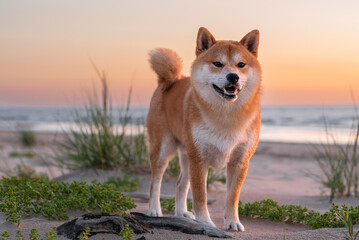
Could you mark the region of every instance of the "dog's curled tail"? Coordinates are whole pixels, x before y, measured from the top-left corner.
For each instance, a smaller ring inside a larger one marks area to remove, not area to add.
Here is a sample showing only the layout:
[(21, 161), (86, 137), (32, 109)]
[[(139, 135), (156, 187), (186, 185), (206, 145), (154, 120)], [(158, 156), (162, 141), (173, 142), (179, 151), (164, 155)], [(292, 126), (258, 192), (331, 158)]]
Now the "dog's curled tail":
[(167, 89), (177, 79), (181, 78), (182, 61), (176, 52), (169, 49), (163, 48), (156, 48), (149, 53), (150, 57), (149, 61), (152, 68), (158, 76), (158, 85), (162, 85), (163, 89)]

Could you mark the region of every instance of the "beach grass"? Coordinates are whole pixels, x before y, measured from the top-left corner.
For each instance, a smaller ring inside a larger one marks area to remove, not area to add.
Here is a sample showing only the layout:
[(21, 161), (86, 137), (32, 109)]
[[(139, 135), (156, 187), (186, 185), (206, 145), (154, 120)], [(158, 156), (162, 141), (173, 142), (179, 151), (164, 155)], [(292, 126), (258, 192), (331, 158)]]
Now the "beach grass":
[(128, 127), (130, 118), (129, 113), (131, 94), (130, 88), (126, 107), (120, 112), (119, 125), (114, 122), (113, 115), (112, 102), (108, 92), (107, 80), (105, 74), (99, 72), (95, 65), (94, 67), (102, 83), (102, 90), (101, 101), (95, 94), (87, 99), (89, 103), (85, 106), (85, 116), (81, 116), (79, 111), (74, 110), (73, 119), (76, 124), (76, 128), (72, 128), (69, 133), (64, 131), (65, 140), (59, 143), (59, 149), (55, 156), (56, 161), (66, 168), (71, 170), (86, 169), (97, 169), (108, 170), (119, 169), (129, 171), (135, 169), (135, 164), (146, 164), (147, 160), (147, 148), (145, 138), (145, 131), (144, 127), (140, 128), (143, 123), (138, 123), (138, 131), (135, 133), (132, 132), (126, 136), (126, 128)]
[(27, 147), (31, 147), (37, 144), (37, 141), (36, 136), (34, 132), (30, 130), (23, 130), (19, 131), (20, 142), (21, 142), (23, 146)]
[(353, 120), (353, 126), (351, 132), (351, 136), (346, 144), (339, 143), (334, 133), (331, 132), (327, 124), (325, 124), (326, 136), (326, 142), (319, 145), (312, 144), (312, 155), (316, 161), (322, 172), (322, 175), (312, 175), (315, 179), (321, 183), (324, 188), (329, 189), (330, 192), (329, 197), (329, 201), (332, 202), (335, 196), (353, 196), (358, 197), (359, 171), (359, 151), (358, 147), (359, 135), (359, 118)]

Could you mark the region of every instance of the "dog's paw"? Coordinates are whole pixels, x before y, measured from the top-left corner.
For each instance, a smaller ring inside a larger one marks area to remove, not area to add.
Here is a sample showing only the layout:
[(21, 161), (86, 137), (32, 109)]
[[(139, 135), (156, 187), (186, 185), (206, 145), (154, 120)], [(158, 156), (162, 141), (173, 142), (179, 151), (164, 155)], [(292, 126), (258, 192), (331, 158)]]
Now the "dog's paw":
[(162, 217), (163, 215), (161, 209), (157, 210), (159, 209), (149, 209), (148, 214), (149, 216), (156, 217)]
[(180, 212), (178, 213), (176, 212), (175, 216), (180, 216), (192, 219), (195, 219), (195, 217), (193, 213), (189, 211), (182, 211), (184, 212)]
[(239, 220), (235, 221), (231, 221), (226, 219), (225, 222), (225, 230), (238, 231), (239, 231), (243, 232), (244, 231), (244, 227), (240, 222)]

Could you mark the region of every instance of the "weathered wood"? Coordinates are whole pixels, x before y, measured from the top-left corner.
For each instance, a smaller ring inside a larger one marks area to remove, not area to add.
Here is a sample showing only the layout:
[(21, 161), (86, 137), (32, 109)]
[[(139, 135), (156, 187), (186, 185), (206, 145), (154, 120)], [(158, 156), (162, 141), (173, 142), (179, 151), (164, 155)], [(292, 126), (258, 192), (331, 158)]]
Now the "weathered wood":
[(187, 234), (206, 235), (211, 237), (224, 238), (232, 238), (232, 236), (218, 229), (195, 220), (183, 217), (169, 216), (171, 217), (151, 217), (141, 213), (132, 212), (129, 217), (122, 217), (105, 214), (98, 215), (90, 214), (86, 214), (69, 221), (63, 224), (57, 228), (57, 234), (62, 235), (70, 239), (78, 239), (78, 237), (88, 226), (90, 229), (90, 235), (94, 235), (100, 233), (109, 233), (118, 234), (124, 227), (127, 223), (131, 229), (132, 228), (135, 234), (145, 233), (145, 228), (144, 227), (170, 230), (175, 231), (180, 231)]
[(147, 215), (141, 213), (135, 212), (131, 212), (131, 216), (137, 221), (143, 225), (149, 228), (153, 228), (164, 229), (175, 231), (180, 231), (187, 234), (206, 235), (211, 237), (224, 238), (233, 238), (232, 236), (223, 231), (211, 226), (195, 220), (183, 217), (174, 216), (164, 217), (151, 217)]
[(90, 231), (90, 235), (94, 235), (100, 233), (108, 233), (119, 234), (126, 224), (133, 229), (134, 233), (138, 234), (145, 233), (145, 231), (131, 220), (126, 218), (111, 215), (107, 214), (101, 214), (97, 215), (93, 214), (86, 214), (81, 216), (67, 222), (57, 227), (57, 234), (62, 235), (70, 239), (77, 239), (80, 234), (85, 231), (88, 226), (91, 230)]
[[(141, 192), (124, 192), (123, 194), (130, 197), (135, 198), (139, 198), (147, 200), (149, 199), (149, 193)], [(160, 197), (161, 201), (163, 199), (171, 198), (173, 198), (176, 196), (172, 195), (161, 194)], [(216, 201), (216, 199), (214, 198), (208, 198), (207, 201), (208, 204), (210, 204)], [(188, 200), (192, 200), (192, 198), (190, 197), (188, 197)]]

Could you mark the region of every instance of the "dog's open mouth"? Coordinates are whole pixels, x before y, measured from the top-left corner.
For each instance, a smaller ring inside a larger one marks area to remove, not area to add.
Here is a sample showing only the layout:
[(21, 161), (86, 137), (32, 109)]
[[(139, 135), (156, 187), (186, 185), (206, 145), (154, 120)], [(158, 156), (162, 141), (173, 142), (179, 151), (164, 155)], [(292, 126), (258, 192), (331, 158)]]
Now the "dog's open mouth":
[(212, 84), (213, 87), (216, 92), (220, 94), (220, 96), (224, 98), (229, 100), (232, 99), (236, 98), (241, 90), (238, 85), (230, 84), (224, 87), (225, 88), (220, 88), (214, 84)]

